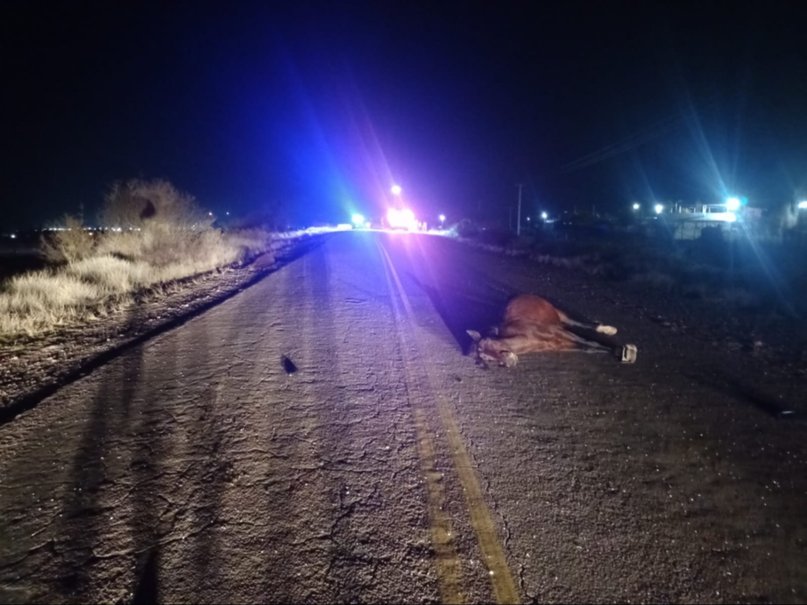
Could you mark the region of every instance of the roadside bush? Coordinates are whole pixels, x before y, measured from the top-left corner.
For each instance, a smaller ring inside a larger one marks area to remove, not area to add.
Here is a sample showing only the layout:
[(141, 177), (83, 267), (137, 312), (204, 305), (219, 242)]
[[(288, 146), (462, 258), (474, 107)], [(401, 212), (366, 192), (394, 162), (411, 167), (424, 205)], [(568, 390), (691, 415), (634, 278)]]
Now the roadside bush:
[[(222, 259), (223, 264), (234, 261), (238, 254), (225, 249), (220, 232), (211, 228), (213, 218), (197, 206), (193, 196), (179, 191), (169, 182), (162, 180), (145, 181), (136, 179), (123, 183), (115, 183), (107, 193), (101, 219), (105, 225), (121, 231), (107, 232), (98, 252), (129, 260), (146, 262), (156, 267), (166, 267), (170, 265), (207, 265), (215, 259)], [(199, 263), (199, 257), (206, 258), (207, 262)]]
[(53, 232), (41, 244), (50, 261), (61, 265), (50, 270), (26, 274), (0, 283), (0, 341), (24, 334), (35, 336), (71, 321), (87, 321), (120, 309), (138, 300), (141, 292), (158, 293), (164, 284), (253, 259), (279, 245), (278, 238), (263, 229), (246, 229), (226, 233), (211, 227), (213, 219), (196, 205), (193, 197), (178, 191), (169, 182), (135, 180), (113, 185), (106, 197), (101, 219), (110, 230), (94, 237), (92, 232), (84, 231), (77, 219), (67, 216), (65, 230)]
[(254, 259), (258, 254), (269, 251), (272, 247), (272, 236), (270, 232), (264, 229), (254, 228), (228, 231), (223, 234), (228, 244), (237, 250), (238, 261), (242, 262)]
[(198, 206), (193, 196), (178, 190), (169, 182), (161, 179), (149, 180), (132, 179), (124, 183), (115, 182), (106, 194), (101, 216), (102, 223), (108, 227), (115, 227), (125, 230), (143, 230), (157, 226), (165, 228), (198, 231), (210, 228), (214, 219)]
[(507, 229), (499, 228), (487, 228), (489, 229), (480, 230), (476, 237), (477, 240), (483, 243), (502, 247), (506, 247), (516, 240), (516, 235)]
[(64, 219), (64, 230), (50, 232), (41, 238), (40, 246), (43, 254), (48, 262), (56, 264), (81, 260), (93, 254), (96, 243), (92, 232), (85, 230), (81, 221), (74, 216), (66, 215)]
[(459, 221), (452, 230), (460, 237), (469, 238), (475, 237), (479, 232), (478, 226), (472, 221), (466, 218)]

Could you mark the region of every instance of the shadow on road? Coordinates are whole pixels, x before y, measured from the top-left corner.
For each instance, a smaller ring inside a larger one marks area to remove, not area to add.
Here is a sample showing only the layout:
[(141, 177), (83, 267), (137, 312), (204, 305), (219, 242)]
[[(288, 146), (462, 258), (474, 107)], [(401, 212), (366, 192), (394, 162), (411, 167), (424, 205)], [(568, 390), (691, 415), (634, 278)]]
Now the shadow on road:
[(786, 402), (763, 390), (740, 379), (730, 375), (723, 370), (714, 367), (703, 373), (688, 373), (687, 377), (705, 386), (720, 392), (728, 394), (735, 398), (750, 404), (755, 409), (775, 418), (797, 418), (793, 407)]
[[(143, 348), (135, 347), (109, 369), (95, 392), (86, 421), (75, 426), (83, 429), (66, 482), (69, 486), (62, 504), (63, 522), (55, 539), (59, 542), (64, 541), (65, 548), (62, 566), (67, 572), (59, 581), (61, 591), (66, 594), (82, 594), (90, 588), (97, 561), (96, 552), (103, 547), (106, 519), (112, 507), (104, 500), (114, 488), (116, 459), (125, 453), (132, 434), (131, 421), (132, 404), (143, 367)], [(128, 320), (127, 324), (136, 324), (140, 319), (135, 311)]]
[[(62, 504), (64, 519), (54, 538), (64, 545), (62, 567), (68, 570), (57, 590), (65, 595), (97, 595), (98, 588), (115, 578), (115, 585), (134, 594), (134, 602), (158, 602), (161, 583), (159, 559), (164, 545), (175, 541), (174, 534), (183, 533), (191, 569), (185, 570), (189, 577), (206, 578), (217, 573), (211, 566), (219, 556), (216, 532), (210, 530), (219, 520), (223, 488), (230, 475), (231, 462), (223, 450), (224, 429), (221, 416), (218, 378), (212, 370), (207, 374), (213, 344), (204, 326), (178, 331), (162, 340), (159, 353), (148, 354), (143, 344), (132, 348), (98, 372), (98, 381), (87, 419), (80, 427), (83, 431), (66, 482), (69, 486)], [(115, 551), (114, 564), (108, 564), (100, 554)], [(136, 310), (127, 321), (134, 325), (141, 320)]]
[(132, 605), (141, 605), (154, 604), (158, 603), (159, 589), (159, 580), (158, 575), (160, 550), (157, 545), (147, 552), (146, 559), (143, 569), (135, 589), (132, 601)]
[(467, 333), (467, 329), (472, 329), (485, 333), (499, 323), (506, 301), (490, 300), (484, 300), (455, 289), (437, 289), (420, 282), (413, 274), (413, 279), (427, 295), (457, 343), (459, 348), (463, 355), (470, 354), (474, 342)]

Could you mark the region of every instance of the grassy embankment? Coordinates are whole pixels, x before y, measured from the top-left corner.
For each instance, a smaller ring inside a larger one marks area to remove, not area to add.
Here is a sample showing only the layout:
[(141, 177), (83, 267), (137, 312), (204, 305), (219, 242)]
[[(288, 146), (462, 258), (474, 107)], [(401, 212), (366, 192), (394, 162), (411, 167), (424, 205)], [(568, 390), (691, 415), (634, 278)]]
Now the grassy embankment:
[(163, 181), (131, 181), (123, 185), (116, 185), (107, 197), (103, 213), (104, 225), (118, 225), (120, 229), (97, 232), (85, 230), (77, 219), (67, 217), (64, 230), (55, 232), (41, 243), (48, 262), (47, 268), (14, 276), (0, 284), (0, 343), (41, 336), (62, 326), (94, 321), (120, 312), (144, 300), (152, 300), (171, 290), (181, 280), (246, 261), (260, 253), (271, 250), (273, 236), (264, 229), (246, 229), (227, 232), (214, 228), (210, 216), (196, 207), (192, 198), (175, 190), (170, 184)]

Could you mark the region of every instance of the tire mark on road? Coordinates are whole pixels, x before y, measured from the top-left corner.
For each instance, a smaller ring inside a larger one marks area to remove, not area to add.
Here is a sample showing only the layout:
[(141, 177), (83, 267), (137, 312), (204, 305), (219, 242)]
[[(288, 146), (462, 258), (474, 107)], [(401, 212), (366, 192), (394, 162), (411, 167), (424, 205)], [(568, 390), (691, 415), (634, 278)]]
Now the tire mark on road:
[[(485, 502), (475, 469), (465, 447), (453, 412), (449, 404), (433, 386), (436, 381), (427, 367), (416, 360), (409, 358), (420, 370), (419, 374), (425, 378), (428, 395), (434, 398), (439, 417), (445, 433), (455, 470), (462, 486), (471, 523), (490, 575), (490, 580), (497, 603), (519, 603), (520, 598), (489, 510)], [(394, 310), (398, 319), (412, 323), (414, 319), (414, 313), (388, 252), (379, 244)], [(440, 564), (440, 549), (449, 546), (453, 552), (452, 566), (459, 570), (459, 561), (449, 536), (445, 535), (439, 515), (432, 515), (432, 532), (435, 549), (438, 553), (438, 567), (442, 585), (449, 594), (454, 580), (449, 572), (453, 569)], [(430, 478), (434, 479), (433, 467), (434, 453), (432, 444), (430, 460), (428, 454), (422, 457), (424, 472), (429, 486), (430, 510), (434, 507), (442, 513), (440, 492), (433, 493)], [(419, 440), (429, 439), (425, 425), (425, 414), (421, 408), (414, 407)], [(447, 593), (444, 597), (444, 602), (457, 602), (456, 598), (447, 598)], [(404, 367), (409, 383), (413, 382), (410, 374)], [(400, 331), (400, 338), (406, 339), (405, 333)], [(414, 342), (415, 349), (421, 349), (418, 342)], [(403, 307), (402, 314), (398, 301)]]

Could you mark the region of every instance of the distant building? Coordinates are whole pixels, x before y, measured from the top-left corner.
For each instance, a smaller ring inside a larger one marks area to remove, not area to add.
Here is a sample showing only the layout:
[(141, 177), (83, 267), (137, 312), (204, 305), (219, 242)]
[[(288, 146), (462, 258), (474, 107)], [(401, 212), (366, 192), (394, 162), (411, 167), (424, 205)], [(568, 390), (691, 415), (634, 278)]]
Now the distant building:
[(690, 240), (699, 238), (705, 228), (716, 228), (721, 230), (726, 238), (742, 236), (747, 237), (760, 237), (762, 224), (762, 209), (745, 206), (732, 210), (724, 203), (714, 204), (698, 203), (690, 205), (683, 205), (679, 203), (674, 205), (663, 214), (663, 219), (670, 228), (674, 239), (681, 240)]

